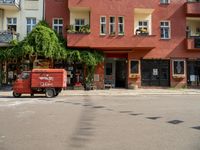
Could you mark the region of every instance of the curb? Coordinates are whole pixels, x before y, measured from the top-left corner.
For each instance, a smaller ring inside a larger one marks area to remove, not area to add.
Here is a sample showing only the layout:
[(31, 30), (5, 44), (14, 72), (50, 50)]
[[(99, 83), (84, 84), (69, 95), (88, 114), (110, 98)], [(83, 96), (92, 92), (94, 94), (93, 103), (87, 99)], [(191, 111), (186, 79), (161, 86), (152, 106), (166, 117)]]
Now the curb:
[[(132, 91), (127, 92), (126, 90), (122, 91), (115, 90), (111, 91), (112, 90), (108, 91), (107, 90), (105, 91), (100, 90), (90, 91), (79, 91), (81, 90), (74, 91), (68, 90), (70, 91), (64, 91), (59, 94), (61, 96), (129, 96), (146, 95), (200, 95), (200, 90), (198, 91), (162, 91), (158, 90), (150, 91), (142, 91), (138, 90)], [(12, 96), (12, 91), (0, 91), (0, 97), (11, 96)]]

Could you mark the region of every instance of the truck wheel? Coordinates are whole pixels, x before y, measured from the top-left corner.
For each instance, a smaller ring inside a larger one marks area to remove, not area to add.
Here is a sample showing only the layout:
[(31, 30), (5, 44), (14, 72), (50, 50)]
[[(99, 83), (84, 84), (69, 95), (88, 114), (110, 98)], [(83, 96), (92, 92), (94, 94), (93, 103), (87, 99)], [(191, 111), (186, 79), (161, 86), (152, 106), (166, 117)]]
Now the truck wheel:
[(46, 93), (45, 91), (46, 97), (50, 98), (54, 97), (54, 90), (52, 89), (46, 89)]
[(22, 95), (19, 93), (13, 92), (13, 96), (17, 98), (18, 98)]
[(54, 96), (55, 97), (59, 95), (59, 93), (57, 91)]

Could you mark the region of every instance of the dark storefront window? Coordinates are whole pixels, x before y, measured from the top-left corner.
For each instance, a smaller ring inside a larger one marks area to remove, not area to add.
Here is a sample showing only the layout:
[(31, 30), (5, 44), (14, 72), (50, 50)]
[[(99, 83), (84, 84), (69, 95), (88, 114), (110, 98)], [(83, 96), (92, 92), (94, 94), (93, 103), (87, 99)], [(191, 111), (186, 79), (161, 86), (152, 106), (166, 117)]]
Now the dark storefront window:
[(106, 75), (112, 75), (112, 63), (107, 63), (106, 66)]
[(166, 87), (170, 85), (170, 61), (168, 60), (141, 60), (141, 74), (142, 86), (166, 86)]
[(174, 60), (173, 63), (173, 75), (184, 75), (185, 73), (185, 64), (184, 60)]
[(130, 73), (133, 74), (138, 74), (139, 72), (139, 61), (135, 60), (131, 60), (130, 65)]

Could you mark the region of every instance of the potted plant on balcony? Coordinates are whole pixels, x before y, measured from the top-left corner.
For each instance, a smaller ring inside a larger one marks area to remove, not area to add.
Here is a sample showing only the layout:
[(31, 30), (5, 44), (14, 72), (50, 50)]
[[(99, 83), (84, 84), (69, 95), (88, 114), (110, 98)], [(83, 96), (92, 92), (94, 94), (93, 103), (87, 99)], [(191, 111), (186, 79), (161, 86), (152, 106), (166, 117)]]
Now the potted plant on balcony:
[(110, 32), (110, 36), (115, 36), (115, 32)]
[(76, 30), (75, 30), (73, 25), (69, 25), (68, 27), (67, 25), (66, 31), (67, 29), (67, 33), (76, 33)]
[(79, 30), (80, 33), (89, 34), (90, 32), (90, 27), (87, 23), (87, 25), (81, 26)]
[(146, 28), (143, 28), (140, 30), (140, 32), (141, 30), (140, 35), (144, 35), (145, 36), (149, 35), (149, 34)]

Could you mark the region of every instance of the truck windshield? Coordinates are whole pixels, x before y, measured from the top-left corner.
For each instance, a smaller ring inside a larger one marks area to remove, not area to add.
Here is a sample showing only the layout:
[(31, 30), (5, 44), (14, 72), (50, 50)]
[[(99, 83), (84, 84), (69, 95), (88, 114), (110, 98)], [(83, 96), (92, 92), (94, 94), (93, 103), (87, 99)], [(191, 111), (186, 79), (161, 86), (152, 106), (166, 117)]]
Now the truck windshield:
[(24, 79), (22, 80), (27, 79), (28, 79), (30, 75), (30, 72), (23, 72), (21, 75), (21, 79)]

